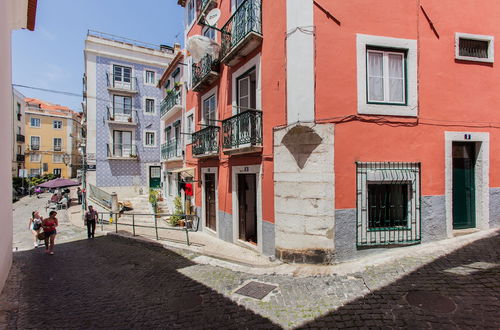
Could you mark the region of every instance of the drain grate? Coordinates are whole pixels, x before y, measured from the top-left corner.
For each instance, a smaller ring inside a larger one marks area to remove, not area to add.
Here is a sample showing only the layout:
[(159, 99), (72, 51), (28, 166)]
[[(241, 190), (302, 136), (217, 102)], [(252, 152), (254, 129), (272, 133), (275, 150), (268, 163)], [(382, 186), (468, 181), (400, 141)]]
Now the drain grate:
[(235, 293), (246, 296), (256, 299), (261, 300), (277, 287), (276, 285), (272, 285), (264, 283), (254, 281), (253, 280), (236, 291), (235, 292)]

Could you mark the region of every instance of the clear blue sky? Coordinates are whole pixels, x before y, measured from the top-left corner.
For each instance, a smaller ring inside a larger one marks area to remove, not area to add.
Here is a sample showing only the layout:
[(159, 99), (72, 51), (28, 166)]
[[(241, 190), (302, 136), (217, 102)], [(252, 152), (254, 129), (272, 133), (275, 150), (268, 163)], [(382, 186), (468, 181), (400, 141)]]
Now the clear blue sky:
[[(12, 41), (13, 83), (82, 94), (82, 77), (84, 68), (83, 57), (84, 40), (88, 29), (96, 30), (150, 43), (171, 45), (175, 42), (183, 43), (183, 8), (177, 5), (177, 0), (39, 0), (38, 5), (35, 32), (23, 30), (13, 32)], [(21, 88), (17, 89), (27, 97), (34, 97), (67, 106), (77, 111), (81, 111), (81, 98)]]

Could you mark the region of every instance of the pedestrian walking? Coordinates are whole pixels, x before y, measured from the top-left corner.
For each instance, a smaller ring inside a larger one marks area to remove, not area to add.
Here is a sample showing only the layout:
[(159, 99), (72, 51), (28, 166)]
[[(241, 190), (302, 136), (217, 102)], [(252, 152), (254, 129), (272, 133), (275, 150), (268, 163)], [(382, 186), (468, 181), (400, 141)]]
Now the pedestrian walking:
[(42, 226), (45, 236), (44, 241), (45, 239), (45, 252), (51, 255), (55, 254), (54, 253), (54, 247), (56, 235), (57, 233), (56, 228), (58, 225), (58, 219), (56, 218), (57, 212), (55, 211), (51, 211), (48, 218), (45, 218), (42, 222)]
[(97, 211), (94, 210), (92, 205), (88, 205), (88, 210), (85, 214), (84, 219), (85, 217), (85, 223), (87, 227), (88, 239), (93, 238), (94, 238), (96, 223), (98, 219), (98, 215)]
[(39, 196), (42, 192), (42, 191), (40, 187), (36, 187), (35, 189), (35, 193), (38, 199), (40, 198)]
[(38, 237), (37, 237), (40, 231), (43, 219), (40, 215), (38, 211), (32, 211), (32, 216), (29, 221), (29, 227), (33, 234), (33, 240), (34, 248), (38, 248)]
[(83, 195), (82, 191), (80, 187), (77, 188), (78, 204), (82, 204), (82, 195)]

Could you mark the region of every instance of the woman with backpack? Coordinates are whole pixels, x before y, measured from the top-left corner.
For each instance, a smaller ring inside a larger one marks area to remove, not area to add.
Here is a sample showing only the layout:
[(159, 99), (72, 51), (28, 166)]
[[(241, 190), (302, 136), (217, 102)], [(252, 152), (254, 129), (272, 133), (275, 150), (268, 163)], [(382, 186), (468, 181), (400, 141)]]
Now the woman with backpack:
[(34, 248), (38, 248), (38, 239), (37, 237), (40, 231), (43, 219), (40, 215), (38, 211), (32, 211), (32, 216), (29, 221), (29, 229), (32, 231), (33, 235), (34, 244)]
[(48, 218), (45, 218), (42, 222), (42, 227), (44, 232), (45, 238), (44, 237), (45, 243), (45, 248), (46, 246), (45, 252), (48, 254), (52, 255), (54, 254), (53, 250), (54, 248), (55, 238), (57, 233), (56, 228), (58, 225), (58, 219), (56, 218), (57, 212), (55, 211), (51, 211)]

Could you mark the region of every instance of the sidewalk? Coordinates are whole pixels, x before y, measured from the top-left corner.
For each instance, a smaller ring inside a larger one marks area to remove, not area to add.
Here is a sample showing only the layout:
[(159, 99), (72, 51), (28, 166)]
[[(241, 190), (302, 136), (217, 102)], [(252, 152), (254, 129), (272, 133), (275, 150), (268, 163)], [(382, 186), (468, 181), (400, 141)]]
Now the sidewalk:
[[(257, 275), (268, 275), (272, 274), (304, 277), (313, 276), (344, 275), (362, 272), (372, 267), (408, 258), (420, 258), (430, 262), (474, 242), (483, 238), (493, 237), (500, 229), (493, 229), (476, 232), (440, 241), (399, 248), (387, 249), (377, 254), (364, 257), (354, 260), (332, 265), (292, 264), (288, 264), (262, 255), (256, 251), (223, 241), (203, 232), (189, 232), (190, 246), (186, 244), (186, 231), (158, 229), (159, 240), (157, 242), (155, 228), (136, 228), (136, 236), (132, 236), (132, 227), (124, 225), (119, 222), (117, 234), (115, 224), (99, 225), (95, 235), (111, 235), (125, 239), (133, 239), (143, 244), (160, 245), (167, 249), (171, 249), (198, 264), (217, 266), (232, 270)], [(81, 213), (75, 211), (72, 206), (69, 210), (74, 225), (83, 227)]]

